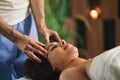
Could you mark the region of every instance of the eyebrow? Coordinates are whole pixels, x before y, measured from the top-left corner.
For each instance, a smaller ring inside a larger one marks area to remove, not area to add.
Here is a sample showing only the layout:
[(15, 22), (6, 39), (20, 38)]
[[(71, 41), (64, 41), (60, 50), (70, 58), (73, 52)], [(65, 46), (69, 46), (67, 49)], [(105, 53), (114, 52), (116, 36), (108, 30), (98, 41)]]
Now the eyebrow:
[(52, 44), (50, 44), (47, 49), (48, 51), (50, 47), (50, 46), (54, 45)]

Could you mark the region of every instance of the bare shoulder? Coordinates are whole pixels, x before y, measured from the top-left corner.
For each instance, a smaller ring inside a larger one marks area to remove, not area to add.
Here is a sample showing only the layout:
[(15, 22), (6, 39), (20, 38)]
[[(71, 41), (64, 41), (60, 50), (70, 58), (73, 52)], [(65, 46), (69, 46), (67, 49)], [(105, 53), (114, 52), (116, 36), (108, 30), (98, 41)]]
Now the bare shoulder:
[[(63, 72), (60, 74), (59, 80), (72, 80), (73, 77), (72, 77), (73, 76), (72, 74), (73, 74), (73, 70), (75, 73), (74, 68), (70, 68), (63, 71)], [(71, 76), (72, 75), (72, 76)], [(71, 77), (72, 77), (72, 78)], [(74, 79), (75, 80), (75, 79)]]
[(72, 68), (71, 68), (64, 70), (61, 74), (59, 78), (59, 80), (89, 80), (84, 74), (81, 69), (77, 68), (78, 67), (74, 67)]

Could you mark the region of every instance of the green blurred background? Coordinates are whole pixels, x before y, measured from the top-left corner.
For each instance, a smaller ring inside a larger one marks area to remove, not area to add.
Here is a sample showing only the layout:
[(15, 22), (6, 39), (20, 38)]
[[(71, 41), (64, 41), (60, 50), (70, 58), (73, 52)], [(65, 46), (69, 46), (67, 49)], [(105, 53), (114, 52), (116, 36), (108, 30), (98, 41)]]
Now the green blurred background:
[(45, 0), (45, 9), (46, 19), (46, 23), (47, 27), (51, 29), (57, 31), (55, 32), (59, 32), (58, 33), (61, 38), (62, 39), (63, 39), (68, 42), (70, 42), (70, 36), (69, 38), (70, 35), (68, 31), (65, 31), (63, 26), (64, 22), (64, 21), (70, 14), (69, 9), (70, 11), (69, 7), (70, 9), (69, 3), (70, 5), (70, 1), (66, 0)]

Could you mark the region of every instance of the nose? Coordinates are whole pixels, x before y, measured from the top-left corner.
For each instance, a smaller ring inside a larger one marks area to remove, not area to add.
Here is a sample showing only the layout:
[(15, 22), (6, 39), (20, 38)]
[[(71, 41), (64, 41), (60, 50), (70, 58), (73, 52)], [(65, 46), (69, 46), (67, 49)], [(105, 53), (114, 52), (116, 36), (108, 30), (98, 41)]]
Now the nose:
[(61, 40), (60, 44), (61, 46), (67, 43), (63, 40)]

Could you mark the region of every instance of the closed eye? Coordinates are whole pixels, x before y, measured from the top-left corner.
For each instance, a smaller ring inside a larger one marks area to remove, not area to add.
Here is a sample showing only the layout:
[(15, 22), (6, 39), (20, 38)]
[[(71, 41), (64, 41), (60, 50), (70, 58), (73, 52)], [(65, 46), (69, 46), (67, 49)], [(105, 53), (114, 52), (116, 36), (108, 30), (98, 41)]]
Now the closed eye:
[(49, 50), (51, 51), (58, 47), (56, 44), (55, 46), (54, 46)]

